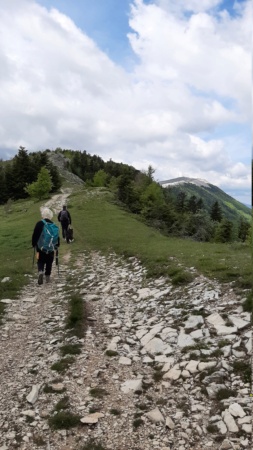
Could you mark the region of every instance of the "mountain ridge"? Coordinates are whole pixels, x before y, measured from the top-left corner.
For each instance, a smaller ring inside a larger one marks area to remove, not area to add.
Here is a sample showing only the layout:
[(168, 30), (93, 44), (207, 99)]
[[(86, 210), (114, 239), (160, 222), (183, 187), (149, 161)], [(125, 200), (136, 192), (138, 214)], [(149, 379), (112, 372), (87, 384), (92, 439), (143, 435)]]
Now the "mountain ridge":
[(214, 202), (218, 201), (222, 209), (224, 216), (230, 220), (236, 220), (243, 218), (250, 222), (251, 218), (251, 209), (228, 194), (221, 189), (206, 180), (196, 178), (184, 177), (180, 177), (172, 179), (166, 180), (159, 182), (162, 187), (168, 190), (172, 195), (176, 197), (180, 191), (184, 191), (188, 197), (194, 195), (202, 198), (208, 210), (210, 210)]

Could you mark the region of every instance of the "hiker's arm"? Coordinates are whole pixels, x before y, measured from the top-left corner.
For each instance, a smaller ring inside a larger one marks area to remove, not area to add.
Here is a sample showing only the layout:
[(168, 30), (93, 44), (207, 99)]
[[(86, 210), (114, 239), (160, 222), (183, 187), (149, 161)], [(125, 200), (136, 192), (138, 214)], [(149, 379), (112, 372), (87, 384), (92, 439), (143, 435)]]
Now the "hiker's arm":
[(43, 222), (41, 221), (39, 221), (35, 226), (32, 237), (32, 246), (35, 247), (38, 241), (40, 236), (43, 229)]
[(69, 212), (68, 211), (69, 223), (70, 225), (71, 223), (71, 216)]

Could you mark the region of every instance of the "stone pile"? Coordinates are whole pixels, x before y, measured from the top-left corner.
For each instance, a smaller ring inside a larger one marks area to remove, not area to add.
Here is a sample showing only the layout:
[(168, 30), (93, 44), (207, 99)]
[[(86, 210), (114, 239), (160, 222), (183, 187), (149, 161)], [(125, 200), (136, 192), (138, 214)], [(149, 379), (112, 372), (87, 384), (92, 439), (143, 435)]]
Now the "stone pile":
[[(92, 439), (105, 449), (124, 450), (249, 449), (251, 433), (251, 403), (249, 378), (251, 345), (250, 314), (242, 311), (242, 299), (233, 288), (233, 283), (224, 285), (197, 275), (194, 281), (186, 286), (173, 287), (167, 278), (147, 279), (145, 270), (134, 257), (124, 261), (113, 254), (106, 257), (98, 253), (79, 255), (71, 270), (62, 266), (60, 278), (55, 274), (52, 284), (40, 287), (33, 278), (18, 300), (2, 299), (6, 306), (6, 314), (0, 330), (1, 339), (0, 450), (19, 448), (23, 450), (42, 448), (53, 450), (82, 449)], [(68, 301), (73, 294), (81, 296), (87, 311), (87, 330), (83, 339), (67, 334), (65, 322), (68, 311)], [(65, 402), (68, 396), (69, 410), (80, 417), (74, 428), (53, 430), (48, 419), (56, 414), (55, 408), (60, 399)], [(61, 347), (65, 344), (81, 344), (81, 353), (75, 356), (66, 371), (59, 374), (52, 369), (52, 365), (61, 359)]]

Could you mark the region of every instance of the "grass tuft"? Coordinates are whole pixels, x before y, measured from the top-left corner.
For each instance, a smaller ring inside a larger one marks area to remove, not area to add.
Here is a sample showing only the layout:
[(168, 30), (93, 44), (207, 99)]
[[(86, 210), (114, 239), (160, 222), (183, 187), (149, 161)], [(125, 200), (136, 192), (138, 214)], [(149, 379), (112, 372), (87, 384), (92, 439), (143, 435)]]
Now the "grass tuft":
[(235, 374), (240, 375), (245, 383), (251, 383), (251, 368), (250, 361), (246, 362), (243, 360), (238, 360), (233, 362), (233, 369)]
[(106, 395), (108, 395), (107, 391), (106, 390), (102, 388), (97, 387), (95, 388), (90, 389), (90, 395), (95, 398), (102, 398)]
[(106, 356), (113, 357), (118, 355), (118, 352), (116, 351), (110, 350), (106, 350), (106, 353), (105, 351)]
[(77, 426), (80, 422), (81, 416), (74, 414), (71, 412), (67, 410), (68, 411), (60, 411), (58, 412), (54, 415), (49, 418), (48, 421), (50, 428), (57, 430), (58, 429), (68, 429)]
[(64, 397), (58, 401), (54, 408), (54, 410), (59, 412), (59, 411), (68, 409), (70, 406), (69, 402), (69, 398), (70, 397), (66, 396)]
[(66, 327), (71, 330), (72, 334), (73, 334), (81, 339), (84, 335), (86, 327), (86, 312), (85, 303), (83, 299), (79, 295), (75, 294), (73, 294), (70, 299), (69, 302), (69, 315), (68, 315)]
[(97, 444), (94, 440), (95, 439), (91, 439), (79, 450), (106, 450), (106, 448), (102, 443), (98, 442)]
[(64, 373), (75, 360), (73, 357), (65, 357), (67, 358), (63, 358), (55, 363), (51, 366), (51, 370), (54, 370), (60, 373)]
[(229, 389), (225, 388), (222, 388), (217, 392), (216, 397), (217, 400), (222, 400), (226, 399), (230, 397), (235, 397), (237, 394), (238, 393), (234, 390)]
[(73, 355), (77, 355), (81, 353), (81, 345), (79, 344), (66, 344), (60, 348), (60, 353), (61, 351), (62, 356), (64, 356), (68, 354)]
[(113, 408), (111, 409), (110, 410), (110, 414), (114, 415), (115, 416), (120, 416), (121, 415), (121, 411), (118, 409)]
[(136, 429), (145, 423), (144, 422), (141, 418), (136, 418), (135, 420), (134, 418), (133, 424), (133, 428)]

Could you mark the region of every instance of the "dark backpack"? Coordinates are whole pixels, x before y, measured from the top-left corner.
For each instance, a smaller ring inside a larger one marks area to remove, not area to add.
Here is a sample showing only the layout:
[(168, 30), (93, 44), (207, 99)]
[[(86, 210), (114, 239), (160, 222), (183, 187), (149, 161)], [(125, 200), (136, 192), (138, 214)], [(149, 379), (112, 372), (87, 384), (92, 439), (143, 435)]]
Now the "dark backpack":
[(38, 249), (46, 253), (52, 252), (57, 248), (58, 244), (59, 233), (59, 229), (57, 225), (53, 223), (49, 223), (44, 220), (41, 221), (44, 223), (44, 226), (37, 244)]
[(63, 221), (69, 221), (69, 218), (67, 210), (62, 210), (64, 211), (61, 211), (60, 218), (61, 223)]

